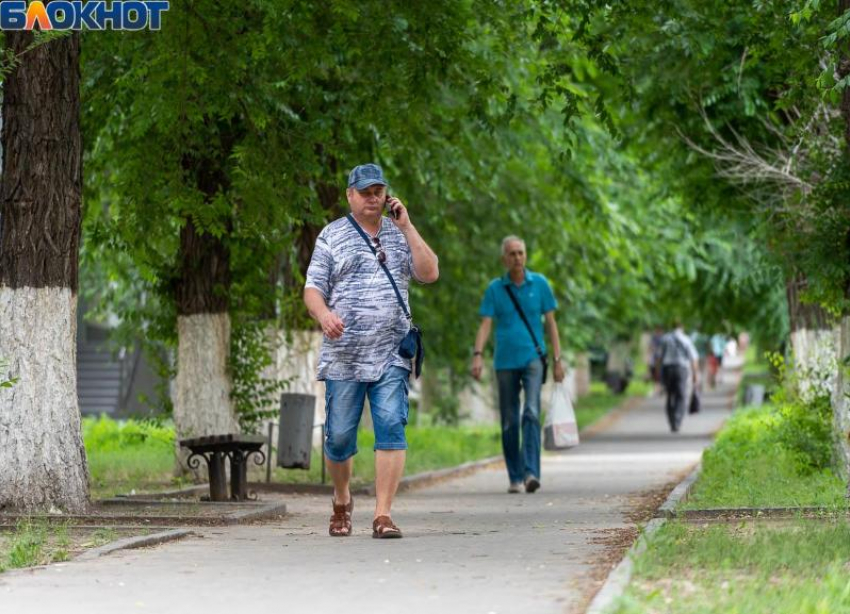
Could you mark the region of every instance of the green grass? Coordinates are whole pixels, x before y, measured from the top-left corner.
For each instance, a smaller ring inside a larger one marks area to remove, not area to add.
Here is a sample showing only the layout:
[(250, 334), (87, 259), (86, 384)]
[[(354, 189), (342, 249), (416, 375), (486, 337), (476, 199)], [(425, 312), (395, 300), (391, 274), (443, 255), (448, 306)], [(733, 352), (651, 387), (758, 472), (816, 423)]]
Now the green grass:
[(661, 612), (669, 614), (834, 614), (850, 612), (850, 576), (846, 573), (850, 555), (850, 525), (843, 518), (839, 521), (796, 521), (785, 527), (752, 522), (735, 525), (694, 526), (670, 521), (650, 538), (647, 549), (637, 558), (631, 584), (625, 595), (612, 610), (612, 614), (639, 614)]
[[(73, 552), (95, 547), (114, 541), (119, 536), (115, 530), (107, 528), (92, 531), (88, 529), (80, 529), (67, 524), (56, 525), (29, 519), (18, 521), (14, 530), (7, 532), (0, 532), (0, 572), (15, 569), (66, 561), (70, 559)], [(144, 534), (148, 529), (139, 529)]]
[(739, 410), (726, 424), (717, 437), (713, 446), (704, 453), (702, 472), (683, 508), (690, 509), (725, 507), (779, 507), (812, 506), (846, 507), (845, 485), (832, 467), (831, 428), (828, 400), (823, 399), (811, 405), (789, 402)]
[[(7, 533), (0, 533), (0, 572), (8, 570), (65, 561), (70, 559), (73, 541), (68, 525), (52, 525), (42, 522), (27, 520), (18, 521), (14, 530)], [(115, 539), (108, 535), (96, 536), (87, 539), (86, 546), (95, 546)]]
[(87, 418), (83, 420), (83, 435), (87, 457), (92, 498), (110, 497), (120, 493), (161, 489), (165, 486), (178, 486), (186, 482), (174, 479), (174, 428), (149, 422), (130, 420), (121, 423), (102, 415), (100, 418)]

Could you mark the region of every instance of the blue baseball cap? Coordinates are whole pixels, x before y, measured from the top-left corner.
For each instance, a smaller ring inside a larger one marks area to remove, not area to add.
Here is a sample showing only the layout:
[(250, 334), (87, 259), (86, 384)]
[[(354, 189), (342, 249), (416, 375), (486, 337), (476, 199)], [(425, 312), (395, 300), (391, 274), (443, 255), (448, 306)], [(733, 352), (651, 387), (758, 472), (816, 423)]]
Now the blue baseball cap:
[(348, 187), (353, 189), (362, 190), (373, 185), (388, 185), (383, 175), (381, 167), (372, 163), (367, 163), (353, 168), (349, 175), (348, 182)]

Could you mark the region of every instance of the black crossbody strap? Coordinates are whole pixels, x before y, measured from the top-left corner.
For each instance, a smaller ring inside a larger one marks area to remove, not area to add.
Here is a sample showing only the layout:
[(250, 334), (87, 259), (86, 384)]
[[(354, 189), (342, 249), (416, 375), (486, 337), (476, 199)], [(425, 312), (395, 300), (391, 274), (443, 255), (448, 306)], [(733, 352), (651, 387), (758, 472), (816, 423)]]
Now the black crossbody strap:
[[(385, 264), (379, 261), (379, 264), (384, 271), (390, 282), (395, 292), (398, 301), (407, 319), (412, 321), (412, 318), (406, 306), (399, 290), (390, 271), (388, 269)], [(377, 255), (377, 251), (367, 235), (355, 220), (350, 213), (346, 217), (352, 225), (358, 232), (374, 254)]]
[(509, 285), (505, 285), (504, 287), (528, 331), (533, 341), (536, 351), (542, 359), (545, 355), (540, 345), (537, 340), (528, 320), (527, 319)]

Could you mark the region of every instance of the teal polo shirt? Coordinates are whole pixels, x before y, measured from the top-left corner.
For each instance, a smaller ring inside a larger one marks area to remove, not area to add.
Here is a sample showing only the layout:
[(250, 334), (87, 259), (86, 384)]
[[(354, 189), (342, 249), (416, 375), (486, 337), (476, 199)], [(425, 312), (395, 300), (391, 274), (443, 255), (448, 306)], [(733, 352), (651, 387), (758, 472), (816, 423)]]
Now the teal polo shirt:
[(557, 304), (548, 281), (543, 275), (535, 273), (526, 269), (524, 282), (519, 286), (514, 285), (507, 274), (492, 281), (486, 291), (479, 312), (480, 317), (487, 317), (495, 319), (495, 370), (522, 369), (539, 357), (530, 335), (507, 292), (506, 286), (510, 285), (544, 352), (546, 348), (544, 336), (543, 315), (557, 308)]

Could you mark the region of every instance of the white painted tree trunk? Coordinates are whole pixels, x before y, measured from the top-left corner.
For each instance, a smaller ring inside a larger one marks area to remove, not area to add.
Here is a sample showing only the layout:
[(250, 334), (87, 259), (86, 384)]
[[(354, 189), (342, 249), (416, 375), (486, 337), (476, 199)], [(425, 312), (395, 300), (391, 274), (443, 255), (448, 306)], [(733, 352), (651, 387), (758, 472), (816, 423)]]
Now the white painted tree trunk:
[[(843, 364), (846, 357), (850, 356), (850, 316), (844, 316), (836, 332), (838, 352), (838, 365), (832, 397), (833, 415), (837, 441), (837, 449), (842, 461), (845, 479), (850, 479), (850, 395), (850, 366)], [(850, 482), (848, 488), (848, 497), (850, 497)]]
[(831, 329), (809, 329), (801, 328), (791, 333), (791, 339), (793, 351), (793, 368), (796, 380), (797, 389), (803, 401), (809, 401), (816, 396), (823, 395), (831, 395), (836, 384), (835, 380), (837, 373), (837, 356), (836, 333)]
[(81, 420), (77, 395), (76, 350), (76, 295), (68, 288), (13, 288), (0, 286), (0, 357), (10, 363), (9, 371), (0, 375), (0, 379), (19, 378), (12, 388), (0, 388), (0, 506), (25, 510), (58, 508), (73, 513), (84, 511), (88, 498), (87, 464), (81, 433)]
[(230, 347), (230, 324), (229, 315), (225, 313), (210, 313), (178, 317), (178, 351), (177, 374), (173, 390), (174, 420), (178, 439), (240, 432), (230, 396), (232, 386), (227, 364)]

